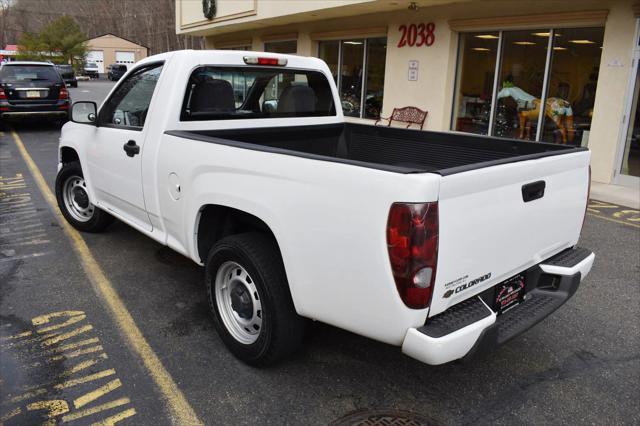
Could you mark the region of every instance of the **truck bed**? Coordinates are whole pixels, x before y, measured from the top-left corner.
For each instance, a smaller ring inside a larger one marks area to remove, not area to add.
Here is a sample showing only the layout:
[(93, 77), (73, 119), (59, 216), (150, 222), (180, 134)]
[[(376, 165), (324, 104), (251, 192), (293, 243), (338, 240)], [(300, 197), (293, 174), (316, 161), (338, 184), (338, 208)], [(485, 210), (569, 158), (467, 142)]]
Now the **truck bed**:
[(424, 131), (349, 123), (324, 125), (191, 131), (166, 131), (171, 135), (205, 142), (334, 162), (338, 162), (399, 173), (436, 173), (444, 176), (490, 166), (586, 150), (586, 148), (520, 140), (442, 132)]

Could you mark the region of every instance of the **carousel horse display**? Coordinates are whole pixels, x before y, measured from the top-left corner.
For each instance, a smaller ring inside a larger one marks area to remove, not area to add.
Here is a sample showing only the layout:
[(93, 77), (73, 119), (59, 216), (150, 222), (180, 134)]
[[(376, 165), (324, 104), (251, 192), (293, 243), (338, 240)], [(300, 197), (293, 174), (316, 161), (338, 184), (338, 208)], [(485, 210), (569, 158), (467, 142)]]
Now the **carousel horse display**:
[[(520, 133), (519, 139), (529, 139), (531, 132), (531, 122), (537, 122), (540, 112), (540, 107), (541, 101), (518, 87), (512, 86), (510, 87), (504, 87), (498, 94), (498, 99), (505, 97), (511, 97), (517, 102), (519, 109), (518, 113)], [(546, 99), (545, 116), (554, 122), (561, 135), (562, 145), (574, 140), (573, 111), (571, 105), (568, 101), (560, 98), (553, 97)]]

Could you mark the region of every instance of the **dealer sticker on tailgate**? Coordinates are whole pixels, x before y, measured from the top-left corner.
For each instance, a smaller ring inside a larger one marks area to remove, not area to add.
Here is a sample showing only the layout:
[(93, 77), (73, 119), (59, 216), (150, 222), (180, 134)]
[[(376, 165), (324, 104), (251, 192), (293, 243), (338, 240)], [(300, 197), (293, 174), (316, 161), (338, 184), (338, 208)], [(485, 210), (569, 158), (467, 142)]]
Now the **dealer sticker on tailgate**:
[(519, 304), (524, 300), (525, 286), (525, 280), (524, 275), (519, 274), (497, 285), (495, 295), (495, 306), (497, 310), (497, 314), (499, 315), (511, 309)]

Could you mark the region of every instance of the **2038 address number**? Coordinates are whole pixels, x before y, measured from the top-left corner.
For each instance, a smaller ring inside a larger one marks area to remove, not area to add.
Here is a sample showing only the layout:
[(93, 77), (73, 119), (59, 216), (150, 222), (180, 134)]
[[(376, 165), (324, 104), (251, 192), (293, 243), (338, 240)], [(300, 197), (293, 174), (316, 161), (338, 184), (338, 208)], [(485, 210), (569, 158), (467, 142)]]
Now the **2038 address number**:
[(398, 43), (397, 47), (400, 48), (407, 46), (412, 47), (431, 46), (435, 41), (435, 25), (432, 21), (426, 24), (422, 23), (418, 24), (402, 25), (398, 28), (402, 35)]

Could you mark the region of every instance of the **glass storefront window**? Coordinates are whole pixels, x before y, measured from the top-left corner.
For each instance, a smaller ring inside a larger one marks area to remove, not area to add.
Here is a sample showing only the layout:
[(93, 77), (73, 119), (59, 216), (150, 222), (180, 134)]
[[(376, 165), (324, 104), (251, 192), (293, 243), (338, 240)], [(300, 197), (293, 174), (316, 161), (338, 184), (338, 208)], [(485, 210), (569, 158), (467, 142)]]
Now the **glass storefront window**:
[(323, 41), (319, 42), (318, 49), (318, 56), (324, 60), (327, 64), (334, 78), (335, 83), (337, 84), (337, 80), (339, 63), (340, 42), (336, 40), (334, 41)]
[[(542, 29), (473, 33), (460, 33), (458, 65), (452, 122), (451, 126), (453, 130), (511, 138), (573, 144), (587, 144), (595, 96), (604, 28), (576, 28), (571, 29)], [(549, 53), (549, 41), (553, 33), (552, 49)], [(497, 77), (494, 81), (495, 70), (499, 70)]]
[(217, 48), (217, 50), (230, 50), (243, 51), (247, 51), (251, 50), (251, 46), (247, 45), (241, 45), (243, 46), (239, 46), (227, 47)]
[(603, 30), (599, 28), (579, 28), (555, 30), (551, 66), (550, 71), (542, 137), (542, 141), (587, 146), (591, 122), (603, 40)]
[(367, 60), (366, 75), (366, 85), (364, 113), (364, 118), (378, 119), (382, 110), (382, 104), (384, 89), (385, 63), (386, 61), (386, 38), (367, 39), (367, 52), (366, 56)]
[(337, 84), (344, 115), (354, 117), (378, 119), (382, 109), (383, 98), (387, 40), (384, 36), (379, 38), (359, 39), (352, 39), (336, 41), (319, 41), (318, 46), (318, 57), (324, 60), (328, 65)]
[(342, 58), (340, 72), (340, 92), (343, 111), (345, 115), (359, 117), (361, 101), (363, 73), (364, 51), (364, 40), (347, 40), (342, 42)]
[(549, 31), (542, 30), (504, 31), (502, 40), (503, 46), (502, 51), (494, 120), (493, 132), (494, 136), (535, 140), (536, 136), (537, 124), (540, 111), (548, 44)]
[(284, 41), (264, 42), (264, 48), (265, 52), (269, 52), (287, 54), (297, 54), (297, 40), (287, 40), (289, 41)]
[(633, 99), (626, 138), (625, 149), (623, 155), (621, 170), (621, 174), (640, 177), (640, 109), (638, 106), (640, 95), (640, 68), (636, 71), (635, 86), (633, 94)]
[(454, 106), (453, 130), (486, 135), (489, 130), (489, 119), (491, 108), (496, 59), (499, 36), (499, 32), (482, 32), (480, 33), (465, 33), (460, 35), (460, 43), (458, 63), (458, 82)]

